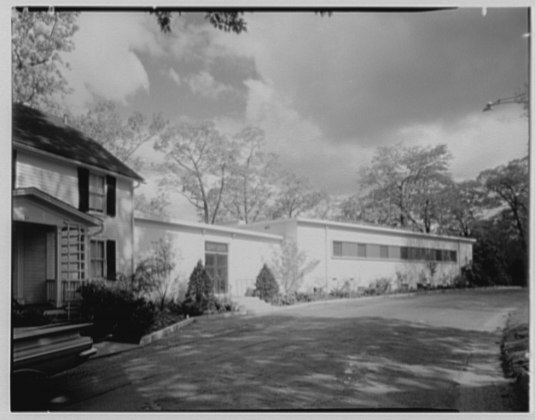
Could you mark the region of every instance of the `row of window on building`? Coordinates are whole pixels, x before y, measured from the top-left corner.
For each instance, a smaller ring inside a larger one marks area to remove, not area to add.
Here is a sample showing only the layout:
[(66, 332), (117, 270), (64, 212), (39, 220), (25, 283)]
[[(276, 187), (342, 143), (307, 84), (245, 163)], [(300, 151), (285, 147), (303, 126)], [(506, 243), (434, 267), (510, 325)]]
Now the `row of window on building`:
[(395, 259), (415, 261), (419, 260), (424, 261), (453, 262), (457, 262), (457, 250), (451, 250), (420, 247), (400, 246), (358, 243), (342, 241), (333, 241), (333, 257), (360, 258)]

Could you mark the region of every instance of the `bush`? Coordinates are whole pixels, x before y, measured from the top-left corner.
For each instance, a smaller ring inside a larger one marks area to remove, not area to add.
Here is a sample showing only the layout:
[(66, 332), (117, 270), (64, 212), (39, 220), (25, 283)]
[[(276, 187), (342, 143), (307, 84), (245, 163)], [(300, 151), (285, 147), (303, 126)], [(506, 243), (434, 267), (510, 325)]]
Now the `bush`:
[(254, 295), (267, 302), (271, 302), (275, 296), (279, 293), (279, 286), (272, 273), (268, 266), (264, 264), (257, 277), (255, 286)]
[(26, 307), (13, 300), (12, 303), (12, 319), (13, 327), (23, 327), (32, 326), (43, 325), (49, 322), (47, 318), (43, 315), (43, 311), (36, 308)]
[(201, 315), (208, 311), (215, 311), (216, 307), (216, 300), (213, 293), (213, 282), (206, 270), (201, 261), (199, 260), (190, 277), (186, 294), (183, 304), (184, 313), (191, 316)]
[(129, 341), (136, 341), (149, 330), (154, 321), (156, 309), (152, 303), (137, 297), (132, 291), (116, 287), (110, 287), (102, 282), (91, 282), (81, 286), (78, 291), (82, 298), (80, 309), (82, 318), (94, 324), (89, 331), (91, 336), (96, 340), (101, 339), (110, 334), (117, 338), (125, 339)]

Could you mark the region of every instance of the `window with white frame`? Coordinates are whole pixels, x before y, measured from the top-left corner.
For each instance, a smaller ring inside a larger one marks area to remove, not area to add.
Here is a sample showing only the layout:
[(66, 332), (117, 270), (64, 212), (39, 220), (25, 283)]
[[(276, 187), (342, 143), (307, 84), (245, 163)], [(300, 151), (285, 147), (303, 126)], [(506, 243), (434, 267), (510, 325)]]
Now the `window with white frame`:
[(115, 280), (116, 270), (115, 241), (111, 240), (95, 239), (97, 240), (91, 240), (90, 245), (90, 256), (91, 278), (96, 279), (102, 279)]
[(100, 175), (96, 175), (90, 172), (89, 177), (89, 210), (103, 213), (105, 211), (106, 199), (105, 177)]
[(105, 240), (92, 240), (90, 244), (90, 250), (91, 272), (91, 278), (100, 279), (106, 278)]

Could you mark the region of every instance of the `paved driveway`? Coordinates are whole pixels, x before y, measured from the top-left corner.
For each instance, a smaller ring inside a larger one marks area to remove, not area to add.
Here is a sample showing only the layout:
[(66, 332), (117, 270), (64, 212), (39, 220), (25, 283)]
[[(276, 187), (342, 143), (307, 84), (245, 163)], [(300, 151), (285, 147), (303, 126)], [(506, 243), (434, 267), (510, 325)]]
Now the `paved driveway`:
[(499, 362), (499, 328), (503, 327), (508, 312), (527, 303), (527, 291), (467, 291), (398, 298), (380, 298), (329, 302), (285, 309), (267, 316), (201, 319), (173, 336), (145, 347), (113, 356), (92, 360), (79, 367), (52, 378), (52, 387), (56, 398), (49, 409), (75, 411), (109, 411), (284, 410), (416, 410), (507, 411), (512, 409), (506, 392), (508, 383), (503, 379)]

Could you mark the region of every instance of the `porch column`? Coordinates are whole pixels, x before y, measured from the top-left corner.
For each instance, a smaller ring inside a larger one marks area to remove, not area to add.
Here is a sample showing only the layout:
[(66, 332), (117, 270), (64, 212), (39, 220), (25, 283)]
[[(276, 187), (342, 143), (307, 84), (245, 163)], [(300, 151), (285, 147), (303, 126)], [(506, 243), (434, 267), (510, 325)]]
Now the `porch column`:
[(57, 226), (55, 230), (56, 238), (56, 265), (55, 269), (56, 273), (56, 307), (61, 307), (63, 303), (62, 300), (63, 296), (62, 295), (62, 290), (61, 267), (61, 227)]

